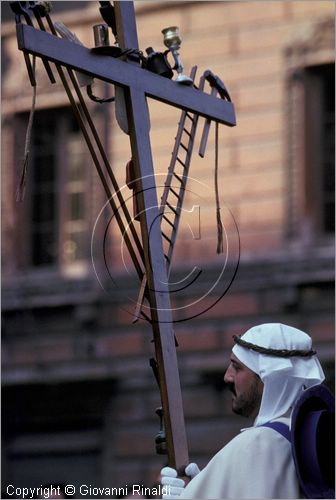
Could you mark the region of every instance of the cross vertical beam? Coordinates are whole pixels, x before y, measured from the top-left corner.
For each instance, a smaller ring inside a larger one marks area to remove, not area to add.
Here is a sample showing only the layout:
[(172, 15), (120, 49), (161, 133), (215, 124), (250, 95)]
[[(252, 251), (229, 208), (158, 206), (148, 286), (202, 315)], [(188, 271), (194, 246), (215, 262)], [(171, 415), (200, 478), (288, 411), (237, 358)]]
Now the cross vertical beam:
[[(177, 469), (182, 470), (189, 463), (183, 408), (172, 319), (172, 315), (165, 260), (163, 251), (159, 207), (157, 195), (149, 132), (149, 116), (145, 93), (140, 89), (129, 87), (125, 92), (125, 96), (132, 154), (134, 164), (135, 176), (138, 180), (138, 195), (141, 230), (144, 253), (156, 357), (158, 364), (161, 398), (163, 409), (169, 464)], [(134, 48), (138, 47), (135, 25), (135, 19), (133, 2), (116, 2), (115, 7), (116, 22), (119, 43), (124, 48), (130, 47)]]
[(151, 311), (155, 350), (158, 364), (160, 384), (160, 389), (166, 433), (169, 463), (178, 469), (188, 464), (187, 444), (184, 421), (183, 410), (172, 319), (172, 315), (166, 268), (162, 244), (162, 238), (160, 226), (160, 216), (156, 190), (149, 134), (149, 125), (147, 104), (144, 93), (131, 88), (126, 94), (126, 102), (128, 110), (129, 124), (131, 132), (131, 145), (136, 177), (140, 179), (141, 189), (139, 199), (141, 231), (145, 257), (147, 279)]

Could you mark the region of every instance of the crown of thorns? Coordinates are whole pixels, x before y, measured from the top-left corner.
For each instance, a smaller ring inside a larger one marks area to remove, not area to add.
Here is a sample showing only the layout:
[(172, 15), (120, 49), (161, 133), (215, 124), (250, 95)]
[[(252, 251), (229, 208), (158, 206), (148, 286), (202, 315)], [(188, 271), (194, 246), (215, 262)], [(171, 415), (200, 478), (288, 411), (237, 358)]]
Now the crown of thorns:
[(312, 356), (316, 354), (316, 350), (299, 350), (295, 349), (291, 350), (283, 349), (275, 349), (259, 346), (243, 340), (240, 336), (234, 335), (233, 338), (235, 343), (241, 346), (255, 351), (259, 353), (273, 356), (282, 357), (292, 357), (297, 356), (304, 357), (308, 357)]

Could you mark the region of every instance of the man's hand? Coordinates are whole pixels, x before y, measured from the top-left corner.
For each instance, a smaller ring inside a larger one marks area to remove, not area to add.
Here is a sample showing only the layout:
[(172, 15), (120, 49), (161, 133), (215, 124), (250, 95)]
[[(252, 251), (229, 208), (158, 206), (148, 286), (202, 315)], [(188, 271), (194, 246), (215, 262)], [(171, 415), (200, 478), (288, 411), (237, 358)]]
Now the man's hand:
[[(185, 486), (185, 481), (177, 477), (177, 472), (175, 469), (168, 467), (164, 467), (161, 471), (161, 484), (165, 487), (166, 493), (161, 496), (165, 500), (175, 499), (179, 499), (182, 493)], [(198, 467), (195, 463), (190, 463), (185, 470), (185, 474), (191, 478), (191, 479), (195, 477), (200, 471)]]
[(185, 469), (185, 474), (192, 479), (200, 472), (200, 470), (196, 463), (190, 463)]
[(180, 496), (185, 486), (185, 481), (181, 479), (177, 478), (177, 472), (175, 469), (168, 467), (164, 467), (161, 471), (161, 483), (166, 493), (162, 495), (162, 499), (178, 499)]

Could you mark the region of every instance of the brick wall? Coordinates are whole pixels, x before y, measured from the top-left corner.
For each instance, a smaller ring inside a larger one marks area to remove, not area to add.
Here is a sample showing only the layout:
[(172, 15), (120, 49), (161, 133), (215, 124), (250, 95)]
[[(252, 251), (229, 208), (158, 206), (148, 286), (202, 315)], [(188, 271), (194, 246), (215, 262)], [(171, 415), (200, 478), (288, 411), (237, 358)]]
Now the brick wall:
[[(216, 255), (216, 228), (213, 183), (214, 159), (214, 129), (210, 133), (205, 160), (196, 154), (204, 121), (200, 120), (191, 170), (190, 192), (186, 198), (186, 206), (200, 205), (202, 239), (192, 239), (189, 226), (195, 223), (192, 216), (181, 222), (180, 238), (176, 248), (174, 278), (181, 279), (195, 265), (202, 269), (201, 278), (182, 292), (171, 294), (176, 320), (184, 320), (189, 313), (195, 318), (175, 324), (181, 381), (191, 458), (202, 465), (247, 422), (231, 415), (229, 395), (223, 389), (222, 380), (231, 347), (231, 336), (262, 322), (283, 322), (301, 328), (311, 334), (326, 372), (328, 385), (333, 385), (334, 329), (334, 248), (326, 241), (317, 241), (310, 247), (287, 240), (288, 208), (288, 124), (286, 87), (287, 63), (285, 52), (295, 38), (307, 35), (318, 19), (333, 16), (333, 3), (328, 1), (295, 2), (137, 2), (136, 7), (140, 48), (163, 49), (161, 29), (169, 25), (179, 25), (183, 39), (181, 55), (187, 73), (197, 63), (199, 77), (208, 67), (226, 83), (235, 104), (237, 115), (237, 128), (220, 127), (220, 186), (223, 220), (228, 236), (229, 259), (219, 286), (207, 294), (221, 272), (225, 257)], [(97, 265), (105, 290), (100, 287), (93, 272), (73, 280), (58, 272), (42, 274), (24, 270), (17, 272), (16, 232), (20, 230), (13, 196), (16, 186), (13, 114), (29, 110), (31, 99), (23, 58), (17, 52), (13, 23), (7, 23), (2, 34), (7, 67), (3, 75), (2, 193), (3, 227), (3, 320), (2, 375), (8, 409), (4, 419), (7, 430), (4, 454), (8, 477), (17, 477), (20, 461), (28, 456), (33, 464), (42, 442), (48, 456), (56, 461), (55, 454), (70, 457), (75, 453), (97, 453), (95, 468), (100, 485), (117, 486), (133, 482), (153, 483), (165, 458), (154, 454), (154, 437), (160, 427), (154, 409), (160, 405), (158, 391), (147, 360), (153, 355), (152, 331), (144, 321), (131, 324), (138, 284), (132, 273), (126, 275), (121, 258), (119, 233), (113, 223), (109, 243), (110, 267), (116, 286), (109, 278), (103, 266)], [(156, 171), (164, 174), (168, 166), (180, 112), (165, 105), (150, 102), (152, 147)], [(125, 183), (125, 165), (130, 155), (128, 137), (117, 129), (111, 104), (108, 145), (115, 173), (121, 185)], [(88, 46), (92, 46), (91, 26), (99, 21), (96, 3), (87, 2), (85, 12), (57, 14)], [(60, 85), (50, 86), (39, 68), (38, 107), (62, 106), (67, 102)], [(100, 184), (93, 171), (90, 216), (93, 225), (105, 200)], [(238, 256), (237, 234), (231, 214), (238, 225), (241, 245), (241, 263), (231, 288), (216, 302), (233, 275)], [(47, 468), (36, 467), (36, 476), (24, 480), (47, 482)], [(51, 394), (46, 407), (38, 412), (32, 408), (43, 394)], [(19, 396), (32, 393), (29, 405), (21, 411)], [(61, 469), (63, 477), (48, 476), (51, 481), (71, 479), (71, 470)], [(101, 402), (95, 413), (91, 407), (97, 395)], [(322, 54), (328, 62), (333, 47)], [(57, 408), (52, 405), (54, 393), (59, 401)], [(73, 412), (66, 410), (73, 402)]]

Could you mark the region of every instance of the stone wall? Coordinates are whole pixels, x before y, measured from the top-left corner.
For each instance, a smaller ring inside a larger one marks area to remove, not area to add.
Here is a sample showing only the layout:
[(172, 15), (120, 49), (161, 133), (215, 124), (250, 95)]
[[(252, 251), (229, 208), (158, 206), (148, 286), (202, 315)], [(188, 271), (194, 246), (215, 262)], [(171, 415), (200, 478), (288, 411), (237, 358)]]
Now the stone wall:
[[(198, 76), (209, 68), (222, 79), (229, 90), (237, 112), (237, 128), (220, 127), (220, 192), (224, 225), (227, 232), (229, 255), (221, 275), (226, 256), (216, 256), (216, 223), (213, 186), (214, 164), (214, 128), (211, 129), (205, 160), (196, 156), (204, 120), (200, 122), (190, 174), (192, 179), (185, 205), (189, 211), (195, 203), (200, 206), (200, 223), (202, 238), (192, 238), (189, 224), (196, 224), (192, 217), (182, 224), (175, 256), (174, 278), (181, 279), (194, 265), (203, 270), (200, 279), (180, 293), (173, 294), (180, 373), (191, 459), (202, 465), (246, 424), (245, 420), (231, 416), (230, 395), (224, 390), (223, 377), (232, 344), (232, 337), (261, 322), (282, 322), (298, 327), (311, 334), (326, 373), (328, 385), (332, 388), (334, 376), (334, 245), (329, 238), (313, 237), (307, 245), (299, 229), (289, 238), (290, 216), (300, 221), (300, 191), (295, 190), (295, 214), (289, 208), (293, 196), (289, 173), (288, 102), (287, 79), (293, 63), (287, 50), (314, 37), (319, 22), (333, 17), (333, 3), (328, 1), (294, 2), (136, 2), (139, 47), (162, 50), (161, 29), (169, 25), (179, 25), (183, 39), (181, 54), (187, 73), (194, 64), (198, 64)], [(117, 487), (132, 483), (154, 484), (165, 457), (155, 455), (154, 438), (159, 429), (159, 421), (154, 411), (160, 404), (158, 390), (147, 359), (153, 356), (150, 327), (143, 321), (131, 324), (138, 284), (132, 275), (124, 272), (118, 229), (112, 224), (109, 268), (115, 281), (111, 281), (100, 261), (96, 262), (104, 288), (100, 286), (92, 269), (75, 278), (66, 277), (61, 269), (39, 271), (21, 266), (18, 255), (26, 249), (17, 246), (17, 236), (27, 229), (19, 225), (18, 208), (14, 200), (18, 171), (15, 161), (15, 137), (21, 134), (21, 150), (24, 143), (24, 130), (16, 128), (15, 114), (30, 111), (31, 96), (22, 55), (17, 52), (13, 21), (6, 23), (2, 31), (3, 64), (2, 99), (3, 128), (2, 139), (3, 290), (2, 295), (3, 324), (2, 347), (3, 414), (3, 483), (11, 481), (20, 486), (31, 486), (52, 482)], [(180, 111), (151, 101), (151, 138), (156, 171), (164, 174), (168, 166)], [(88, 47), (92, 44), (91, 26), (100, 21), (96, 4), (88, 1), (82, 11), (58, 13), (55, 19), (62, 19)], [(121, 185), (125, 183), (125, 165), (130, 155), (128, 139), (117, 127), (111, 106), (108, 147), (114, 170)], [(49, 86), (43, 71), (39, 67), (38, 108), (54, 108), (66, 105), (66, 98), (60, 84)], [(105, 200), (98, 178), (93, 174), (90, 218), (93, 225)], [(333, 46), (327, 36), (314, 56), (317, 62), (333, 62)], [(224, 293), (235, 273), (239, 255), (239, 242), (233, 219), (239, 228), (240, 263), (231, 287)], [(103, 119), (98, 106), (91, 107), (98, 121)], [(220, 275), (219, 287), (209, 291)], [(196, 317), (183, 322), (189, 313)]]

